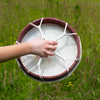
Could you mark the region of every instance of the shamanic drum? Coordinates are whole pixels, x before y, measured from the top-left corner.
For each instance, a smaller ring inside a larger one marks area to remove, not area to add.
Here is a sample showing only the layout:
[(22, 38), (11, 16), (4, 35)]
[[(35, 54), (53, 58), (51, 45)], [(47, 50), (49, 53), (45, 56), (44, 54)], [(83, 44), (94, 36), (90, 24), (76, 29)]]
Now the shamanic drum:
[(21, 32), (16, 42), (17, 44), (20, 43), (26, 42), (36, 38), (41, 38), (45, 40), (54, 40), (58, 42), (57, 48), (55, 52), (54, 50), (55, 55), (54, 56), (50, 56), (47, 58), (43, 58), (36, 55), (31, 54), (22, 56), (18, 58), (17, 57), (17, 61), (19, 65), (26, 75), (41, 82), (53, 82), (61, 80), (69, 76), (75, 70), (79, 63), (81, 59), (82, 51), (81, 47), (81, 43), (80, 39), (78, 35), (72, 27), (67, 23), (63, 21), (56, 18), (46, 17), (48, 18), (42, 18), (34, 21), (28, 24)]

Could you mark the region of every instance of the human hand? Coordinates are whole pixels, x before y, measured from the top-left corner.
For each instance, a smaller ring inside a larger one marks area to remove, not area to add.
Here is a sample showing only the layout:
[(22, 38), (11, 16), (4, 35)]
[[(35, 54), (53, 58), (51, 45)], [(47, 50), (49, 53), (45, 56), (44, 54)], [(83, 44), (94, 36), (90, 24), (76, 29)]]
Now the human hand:
[(52, 56), (54, 55), (53, 51), (56, 50), (57, 46), (56, 48), (57, 42), (55, 41), (43, 40), (38, 38), (33, 40), (32, 39), (29, 43), (31, 44), (31, 53), (37, 55), (41, 56), (42, 57), (47, 57), (49, 56), (47, 55)]

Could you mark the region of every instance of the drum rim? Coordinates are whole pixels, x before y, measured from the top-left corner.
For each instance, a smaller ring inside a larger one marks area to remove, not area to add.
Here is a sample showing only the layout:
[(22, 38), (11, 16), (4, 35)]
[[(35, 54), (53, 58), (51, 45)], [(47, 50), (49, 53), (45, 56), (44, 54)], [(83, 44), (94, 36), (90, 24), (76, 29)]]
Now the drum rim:
[[(77, 65), (79, 61), (75, 60), (73, 64), (69, 67), (69, 71), (67, 71), (67, 70), (57, 75), (51, 76), (43, 76), (42, 78), (47, 81), (50, 81), (57, 80), (66, 76), (70, 73), (70, 71), (74, 69), (76, 66), (77, 68)], [(43, 24), (48, 23), (52, 23), (62, 25), (60, 26), (65, 27), (66, 22), (63, 21), (59, 19), (51, 17), (46, 17), (45, 19), (44, 17)], [(35, 74), (31, 72), (28, 73), (28, 69), (24, 66), (19, 56), (17, 59), (17, 60), (19, 63), (23, 71), (29, 76), (31, 76), (31, 77), (41, 81), (41, 80), (40, 76)], [(33, 28), (34, 27), (28, 24), (21, 32), (18, 37), (17, 41), (20, 43), (24, 36), (29, 30)], [(80, 40), (78, 36), (79, 35), (75, 35), (73, 36), (76, 41), (78, 49), (76, 60), (78, 58), (80, 58), (81, 54), (81, 47)], [(74, 33), (75, 33), (75, 31), (68, 23), (67, 29), (69, 32)], [(38, 19), (32, 22), (33, 23), (37, 25), (39, 25), (39, 24), (41, 20), (42, 19)]]

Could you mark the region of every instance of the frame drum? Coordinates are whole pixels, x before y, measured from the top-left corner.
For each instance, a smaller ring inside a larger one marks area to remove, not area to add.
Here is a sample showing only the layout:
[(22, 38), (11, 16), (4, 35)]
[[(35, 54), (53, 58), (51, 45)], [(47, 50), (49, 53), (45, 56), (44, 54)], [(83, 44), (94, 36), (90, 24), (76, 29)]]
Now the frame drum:
[(19, 65), (26, 75), (27, 75), (33, 79), (36, 79), (37, 81), (44, 82), (52, 82), (61, 80), (69, 76), (75, 70), (79, 63), (81, 59), (82, 50), (81, 47), (81, 43), (80, 39), (78, 35), (72, 27), (67, 23), (63, 21), (56, 18), (46, 17), (48, 18), (42, 18), (34, 21), (28, 24), (21, 32), (16, 42), (16, 44), (29, 41), (36, 38), (41, 38), (45, 40), (54, 40), (58, 42), (57, 48), (55, 52), (54, 50), (55, 55), (54, 56), (50, 56), (47, 58), (43, 58), (39, 56), (31, 54), (22, 56), (18, 58), (17, 57), (17, 61)]

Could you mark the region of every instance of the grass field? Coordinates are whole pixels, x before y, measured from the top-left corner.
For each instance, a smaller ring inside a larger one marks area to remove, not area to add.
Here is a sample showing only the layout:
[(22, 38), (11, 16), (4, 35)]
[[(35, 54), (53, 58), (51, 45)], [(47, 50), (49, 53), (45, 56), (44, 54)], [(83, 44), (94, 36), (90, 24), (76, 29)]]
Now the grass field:
[(53, 83), (46, 83), (46, 84), (35, 81), (24, 75), (20, 68), (18, 66), (15, 60), (8, 61), (0, 64), (0, 100), (100, 100), (100, 47), (100, 0), (0, 0), (0, 46), (15, 44), (15, 42), (22, 29), (30, 22), (39, 18), (44, 17), (55, 17), (68, 22), (75, 30), (77, 32), (81, 39), (82, 45), (82, 58), (81, 62), (78, 67), (75, 71), (70, 77), (59, 82)]

